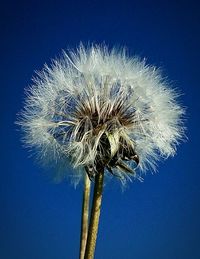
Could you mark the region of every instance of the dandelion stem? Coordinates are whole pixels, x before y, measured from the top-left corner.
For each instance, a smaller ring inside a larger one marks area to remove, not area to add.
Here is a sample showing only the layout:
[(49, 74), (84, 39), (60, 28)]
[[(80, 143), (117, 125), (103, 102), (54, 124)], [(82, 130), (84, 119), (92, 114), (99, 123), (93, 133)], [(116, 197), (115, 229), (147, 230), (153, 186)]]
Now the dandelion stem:
[(87, 238), (88, 226), (89, 207), (90, 193), (90, 182), (89, 178), (87, 174), (85, 174), (85, 181), (83, 195), (82, 211), (81, 228), (80, 245), (80, 252), (79, 257), (80, 259), (84, 259), (85, 250)]
[(102, 169), (95, 177), (95, 181), (93, 197), (92, 208), (88, 233), (86, 248), (85, 255), (84, 259), (93, 259), (95, 250), (97, 236), (99, 220), (101, 205), (102, 197), (103, 185), (104, 173)]

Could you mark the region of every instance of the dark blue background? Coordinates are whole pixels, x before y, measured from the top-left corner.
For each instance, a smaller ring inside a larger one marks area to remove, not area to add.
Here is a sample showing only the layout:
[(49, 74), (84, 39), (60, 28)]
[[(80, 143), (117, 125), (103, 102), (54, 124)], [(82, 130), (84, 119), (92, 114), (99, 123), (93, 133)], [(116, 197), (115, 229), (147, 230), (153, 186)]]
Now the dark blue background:
[(16, 113), (22, 108), (24, 96), (23, 90), (30, 82), (35, 70), (40, 70), (45, 62), (50, 63), (50, 59), (61, 53), (61, 49), (77, 46), (80, 41), (87, 42), (105, 43), (111, 45), (126, 45), (130, 53), (146, 57), (148, 62), (161, 67), (165, 76), (168, 76), (174, 86), (179, 88), (184, 94), (181, 98), (181, 102), (187, 107), (187, 131), (188, 141), (179, 146), (177, 155), (173, 158), (159, 164), (159, 171), (156, 175), (147, 174), (144, 183), (134, 182), (123, 193), (119, 184), (113, 182), (106, 185), (104, 193), (98, 240), (96, 251), (96, 258), (107, 259), (111, 258), (120, 259), (200, 259), (200, 253), (199, 241), (200, 235), (200, 215), (199, 128), (199, 64), (200, 60), (199, 49), (199, 10), (198, 1), (101, 1), (7, 1), (1, 2), (0, 14), (1, 24), (1, 62), (1, 100), (0, 105), (1, 117), (0, 122), (1, 138), (0, 219), (0, 259), (67, 259), (78, 258), (81, 203), (82, 195), (82, 184), (75, 190), (67, 181), (56, 185), (45, 175), (44, 170), (38, 167), (33, 160), (28, 158), (29, 153), (21, 147), (20, 138), (20, 133), (14, 123), (16, 119)]

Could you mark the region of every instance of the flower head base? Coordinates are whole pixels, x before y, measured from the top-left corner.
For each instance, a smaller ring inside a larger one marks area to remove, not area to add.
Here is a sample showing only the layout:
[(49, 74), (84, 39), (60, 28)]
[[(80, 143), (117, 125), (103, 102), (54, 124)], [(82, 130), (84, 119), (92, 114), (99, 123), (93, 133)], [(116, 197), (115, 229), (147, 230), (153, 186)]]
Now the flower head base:
[(91, 178), (104, 167), (109, 172), (118, 176), (122, 179), (129, 175), (139, 176), (134, 169), (138, 164), (142, 172), (149, 166), (154, 167), (154, 162), (161, 157), (167, 157), (175, 154), (176, 147), (183, 134), (182, 120), (183, 110), (176, 102), (177, 95), (175, 91), (169, 88), (155, 68), (146, 65), (144, 61), (140, 61), (136, 58), (128, 58), (124, 51), (118, 52), (114, 49), (109, 52), (107, 48), (96, 46), (86, 49), (81, 45), (77, 52), (71, 52), (70, 57), (64, 52), (62, 60), (54, 61), (51, 67), (46, 67), (34, 81), (34, 85), (29, 89), (25, 107), (21, 117), (20, 122), (25, 132), (25, 141), (28, 145), (36, 147), (43, 160), (49, 160), (58, 163), (69, 160), (75, 168), (84, 168)]
[[(89, 100), (87, 96), (86, 100), (83, 96), (80, 98), (80, 102), (76, 107), (73, 115), (76, 120), (71, 127), (70, 131), (73, 132), (73, 137), (72, 141), (74, 146), (71, 151), (72, 155), (71, 156), (73, 161), (73, 156), (74, 150), (79, 149), (79, 156), (74, 158), (74, 164), (84, 165), (90, 178), (106, 167), (112, 174), (112, 168), (118, 168), (129, 173), (133, 173), (135, 172), (121, 161), (124, 160), (134, 160), (138, 165), (139, 159), (134, 150), (135, 148), (135, 143), (127, 134), (127, 129), (137, 123), (135, 116), (135, 112), (132, 107), (126, 104), (128, 97), (122, 92), (114, 101), (109, 99), (103, 94), (99, 93), (96, 98)], [(61, 135), (61, 143), (65, 143), (68, 130), (64, 129), (61, 134), (53, 135), (58, 139)]]

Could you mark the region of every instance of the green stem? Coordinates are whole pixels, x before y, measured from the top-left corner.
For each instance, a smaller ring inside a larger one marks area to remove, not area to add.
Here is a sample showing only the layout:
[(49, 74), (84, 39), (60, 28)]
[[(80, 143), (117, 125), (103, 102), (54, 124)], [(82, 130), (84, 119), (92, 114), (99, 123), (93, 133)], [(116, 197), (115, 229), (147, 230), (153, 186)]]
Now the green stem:
[(85, 181), (83, 194), (82, 211), (81, 228), (80, 245), (80, 250), (79, 259), (84, 259), (85, 250), (87, 238), (88, 226), (88, 221), (89, 209), (90, 191), (90, 181), (87, 174), (85, 174)]
[(98, 230), (99, 221), (101, 206), (102, 198), (103, 184), (104, 174), (103, 169), (102, 171), (98, 173), (95, 177), (95, 182), (93, 198), (91, 215), (90, 218), (90, 222), (89, 226), (87, 242), (86, 247), (85, 255), (84, 259), (93, 259), (95, 250), (97, 236)]

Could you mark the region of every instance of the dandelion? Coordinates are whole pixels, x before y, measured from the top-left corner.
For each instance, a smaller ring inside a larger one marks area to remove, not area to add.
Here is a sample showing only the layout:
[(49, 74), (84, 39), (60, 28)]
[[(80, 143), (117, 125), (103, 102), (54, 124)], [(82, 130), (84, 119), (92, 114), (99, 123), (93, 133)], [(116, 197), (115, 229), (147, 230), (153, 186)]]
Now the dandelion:
[(172, 156), (176, 153), (176, 148), (184, 133), (182, 118), (184, 111), (177, 101), (178, 94), (176, 90), (172, 89), (162, 77), (160, 71), (153, 66), (147, 65), (145, 61), (135, 57), (128, 57), (125, 50), (118, 51), (114, 49), (110, 50), (104, 46), (93, 46), (85, 48), (81, 45), (77, 50), (67, 53), (63, 52), (61, 60), (54, 60), (50, 67), (46, 65), (42, 71), (38, 72), (33, 84), (27, 91), (25, 107), (20, 116), (20, 123), (25, 133), (24, 142), (37, 150), (37, 155), (42, 162), (59, 167), (70, 163), (76, 170), (69, 176), (73, 179), (79, 179), (87, 177), (95, 182), (93, 201), (85, 255), (85, 258), (93, 258), (96, 240), (101, 203), (104, 176), (116, 176), (123, 184), (129, 179), (142, 179), (143, 172), (150, 168), (155, 170), (156, 162), (161, 158)]

